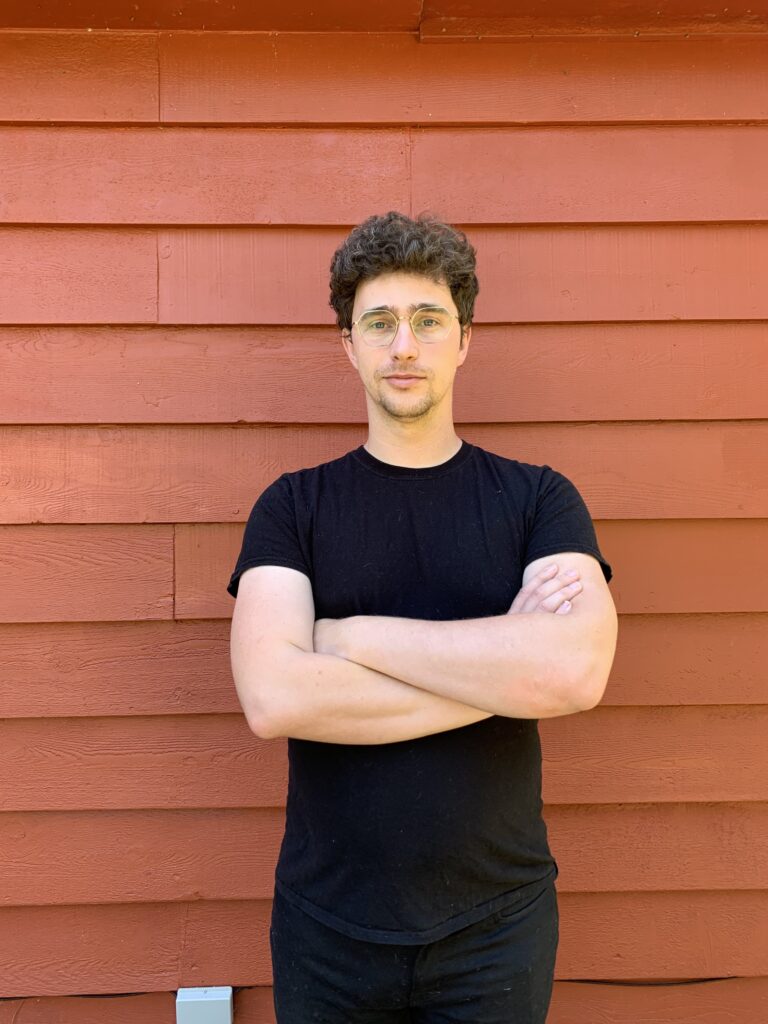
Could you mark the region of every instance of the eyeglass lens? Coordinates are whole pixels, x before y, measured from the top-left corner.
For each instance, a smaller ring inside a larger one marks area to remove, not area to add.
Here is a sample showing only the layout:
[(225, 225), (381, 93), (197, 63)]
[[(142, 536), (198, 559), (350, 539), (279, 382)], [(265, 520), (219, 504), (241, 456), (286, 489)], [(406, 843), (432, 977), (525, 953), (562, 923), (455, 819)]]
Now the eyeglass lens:
[[(419, 340), (427, 343), (445, 340), (450, 332), (454, 316), (447, 310), (441, 307), (426, 307), (415, 311), (410, 319), (413, 332)], [(369, 345), (382, 346), (390, 344), (396, 334), (399, 322), (395, 315), (389, 311), (377, 311), (373, 310), (363, 314), (357, 323), (362, 337)]]

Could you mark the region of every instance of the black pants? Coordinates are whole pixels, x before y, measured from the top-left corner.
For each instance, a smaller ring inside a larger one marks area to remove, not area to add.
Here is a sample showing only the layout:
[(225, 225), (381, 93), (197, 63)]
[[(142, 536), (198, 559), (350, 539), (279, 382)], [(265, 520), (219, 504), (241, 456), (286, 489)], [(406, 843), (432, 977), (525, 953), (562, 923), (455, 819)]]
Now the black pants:
[(502, 911), (439, 940), (421, 945), (391, 945), (350, 938), (315, 920), (275, 891), (270, 932), (276, 1024), (454, 1024), (544, 1024), (549, 1009), (559, 935), (559, 914), (554, 879), (525, 905)]

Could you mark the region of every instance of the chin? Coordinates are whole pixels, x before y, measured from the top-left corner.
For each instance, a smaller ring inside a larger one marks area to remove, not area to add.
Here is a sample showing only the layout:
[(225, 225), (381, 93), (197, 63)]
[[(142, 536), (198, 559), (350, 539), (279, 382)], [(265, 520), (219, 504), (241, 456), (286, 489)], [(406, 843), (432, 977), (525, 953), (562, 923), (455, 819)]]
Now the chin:
[(423, 398), (416, 402), (404, 402), (395, 404), (387, 400), (381, 400), (379, 403), (386, 413), (398, 419), (413, 419), (420, 418), (429, 413), (432, 409), (434, 405), (431, 399), (426, 402)]

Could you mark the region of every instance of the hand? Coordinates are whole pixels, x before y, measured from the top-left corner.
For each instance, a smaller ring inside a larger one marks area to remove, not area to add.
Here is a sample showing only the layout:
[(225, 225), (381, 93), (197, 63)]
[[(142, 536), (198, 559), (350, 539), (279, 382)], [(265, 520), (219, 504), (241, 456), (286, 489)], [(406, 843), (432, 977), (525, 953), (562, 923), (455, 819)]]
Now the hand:
[(521, 589), (516, 596), (507, 614), (514, 614), (532, 612), (545, 612), (557, 614), (569, 614), (572, 605), (566, 602), (573, 600), (583, 589), (578, 572), (576, 576), (570, 576), (564, 572), (558, 573), (558, 568), (555, 564), (550, 570), (542, 570), (534, 576)]

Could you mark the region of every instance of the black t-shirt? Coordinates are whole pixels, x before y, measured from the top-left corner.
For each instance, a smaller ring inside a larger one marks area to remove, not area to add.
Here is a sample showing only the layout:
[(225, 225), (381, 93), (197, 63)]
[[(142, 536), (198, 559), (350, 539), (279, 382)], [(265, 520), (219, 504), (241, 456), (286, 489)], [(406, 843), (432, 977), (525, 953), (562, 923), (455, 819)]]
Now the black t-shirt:
[[(285, 897), (317, 919), (350, 936), (376, 942), (414, 944), (434, 941), (531, 895), (559, 873), (541, 813), (541, 752), (537, 720), (497, 716), (420, 738), (380, 744), (343, 744), (288, 738), (289, 775), (285, 830), (275, 875), (276, 886)], [(411, 468), (383, 463), (361, 446), (330, 462), (279, 476), (258, 498), (246, 524), (242, 548), (227, 590), (236, 597), (240, 574), (251, 566), (284, 565), (305, 573), (312, 583), (316, 619), (371, 614), (447, 621), (505, 614), (522, 585), (523, 569), (536, 557), (568, 551), (586, 552), (598, 559), (608, 582), (613, 571), (601, 554), (587, 506), (572, 482), (553, 469), (508, 459), (464, 441), (455, 456), (435, 467)]]

